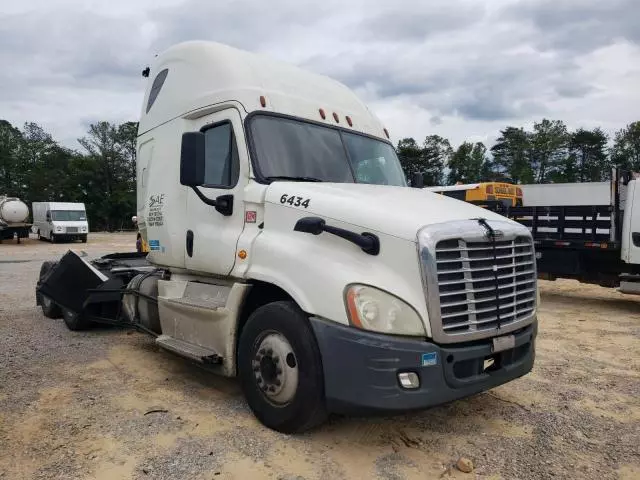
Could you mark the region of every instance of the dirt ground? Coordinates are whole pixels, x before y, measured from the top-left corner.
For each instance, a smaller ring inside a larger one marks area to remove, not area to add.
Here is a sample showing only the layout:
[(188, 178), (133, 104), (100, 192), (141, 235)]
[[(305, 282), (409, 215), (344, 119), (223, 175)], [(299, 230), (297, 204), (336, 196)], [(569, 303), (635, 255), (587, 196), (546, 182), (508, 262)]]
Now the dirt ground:
[[(540, 329), (535, 369), (526, 377), (477, 396), (418, 413), (382, 418), (334, 418), (318, 430), (299, 436), (282, 435), (262, 427), (248, 410), (236, 381), (214, 376), (158, 348), (143, 334), (104, 328), (80, 333), (68, 331), (61, 320), (46, 319), (34, 302), (34, 287), (42, 260), (56, 258), (70, 247), (93, 255), (134, 249), (135, 239), (132, 234), (93, 234), (88, 244), (56, 245), (31, 240), (21, 245), (0, 244), (0, 479), (283, 479), (437, 479), (441, 478), (526, 479), (568, 478), (593, 479), (639, 479), (640, 471), (640, 297), (624, 296), (616, 291), (569, 281), (541, 282)], [(476, 470), (467, 475), (452, 466), (461, 455), (473, 460)]]

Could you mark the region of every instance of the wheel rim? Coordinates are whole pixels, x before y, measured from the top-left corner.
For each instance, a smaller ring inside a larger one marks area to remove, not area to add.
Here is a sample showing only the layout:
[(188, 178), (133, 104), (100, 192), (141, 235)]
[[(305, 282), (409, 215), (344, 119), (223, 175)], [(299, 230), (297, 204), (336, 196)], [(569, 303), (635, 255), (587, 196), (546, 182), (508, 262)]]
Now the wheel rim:
[(299, 373), (297, 359), (291, 345), (284, 336), (276, 332), (269, 332), (256, 342), (258, 346), (255, 350), (252, 365), (256, 383), (258, 387), (269, 401), (277, 405), (285, 405), (293, 400), (298, 387)]
[(43, 306), (48, 309), (51, 305), (52, 304), (52, 300), (45, 296), (41, 296), (43, 297), (41, 298)]

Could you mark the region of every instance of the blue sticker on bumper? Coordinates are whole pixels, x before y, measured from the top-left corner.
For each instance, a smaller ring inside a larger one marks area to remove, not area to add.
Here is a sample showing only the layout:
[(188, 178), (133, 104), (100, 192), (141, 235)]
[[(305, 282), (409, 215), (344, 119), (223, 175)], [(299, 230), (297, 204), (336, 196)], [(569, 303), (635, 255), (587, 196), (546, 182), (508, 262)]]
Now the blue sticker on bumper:
[(149, 240), (149, 246), (150, 250), (160, 250), (160, 244), (159, 240)]
[(422, 366), (424, 367), (437, 365), (438, 361), (437, 354), (437, 352), (432, 352), (430, 353), (426, 353), (422, 354)]

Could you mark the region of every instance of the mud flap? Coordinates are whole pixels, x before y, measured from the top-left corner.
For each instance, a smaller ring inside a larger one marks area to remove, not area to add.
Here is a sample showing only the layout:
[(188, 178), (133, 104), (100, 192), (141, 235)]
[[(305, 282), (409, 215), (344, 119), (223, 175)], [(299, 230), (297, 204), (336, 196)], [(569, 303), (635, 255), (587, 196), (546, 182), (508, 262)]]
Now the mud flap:
[[(44, 295), (62, 307), (76, 313), (82, 312), (88, 299), (92, 296), (91, 290), (101, 287), (111, 279), (91, 265), (74, 252), (68, 251), (57, 264), (41, 277), (36, 288), (36, 296)], [(118, 282), (120, 288), (122, 282)]]

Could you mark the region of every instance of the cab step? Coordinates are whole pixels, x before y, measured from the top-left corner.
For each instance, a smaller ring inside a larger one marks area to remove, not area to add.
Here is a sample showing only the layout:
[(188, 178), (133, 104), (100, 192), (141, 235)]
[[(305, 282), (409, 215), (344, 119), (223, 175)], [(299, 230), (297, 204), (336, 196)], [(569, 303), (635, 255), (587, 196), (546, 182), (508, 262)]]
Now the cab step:
[(218, 365), (222, 364), (223, 359), (218, 353), (211, 349), (200, 346), (181, 340), (175, 338), (168, 335), (160, 335), (155, 341), (157, 345), (169, 351), (202, 364), (213, 365)]
[(620, 283), (619, 292), (626, 294), (631, 294), (640, 295), (640, 275), (634, 274), (621, 274), (619, 278), (620, 278)]

